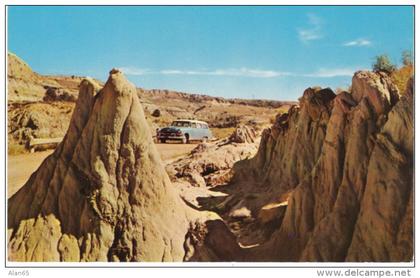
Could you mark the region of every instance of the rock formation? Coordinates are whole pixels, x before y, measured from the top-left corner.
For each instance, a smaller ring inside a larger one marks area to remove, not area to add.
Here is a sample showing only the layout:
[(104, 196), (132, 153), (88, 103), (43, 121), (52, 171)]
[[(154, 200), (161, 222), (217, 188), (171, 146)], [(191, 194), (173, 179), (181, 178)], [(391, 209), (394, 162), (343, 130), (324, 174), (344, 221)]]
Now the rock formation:
[(249, 159), (255, 155), (258, 146), (257, 131), (252, 127), (244, 125), (239, 125), (229, 137), (212, 142), (208, 142), (200, 144), (188, 155), (168, 165), (166, 169), (172, 181), (178, 181), (182, 180), (189, 183), (193, 186), (215, 186), (225, 184), (230, 181), (232, 175), (231, 170), (233, 166), (237, 161)]
[(351, 94), (344, 91), (336, 96), (330, 89), (307, 89), (300, 100), (299, 107), (292, 107), (287, 114), (279, 116), (272, 128), (264, 131), (259, 150), (254, 159), (236, 164), (235, 186), (242, 192), (260, 192), (259, 197), (249, 202), (248, 206), (257, 211), (272, 199), (291, 191), (284, 217), (268, 241), (250, 251), (246, 260), (291, 261), (411, 261), (413, 257), (413, 87), (412, 79), (402, 97), (385, 73), (357, 72), (353, 78)]
[(253, 143), (255, 142), (257, 137), (257, 133), (254, 128), (251, 127), (246, 125), (239, 125), (234, 131), (229, 138), (230, 143), (231, 142), (238, 143)]
[(74, 105), (72, 103), (64, 102), (45, 103), (41, 102), (34, 103), (28, 103), (22, 104), (16, 103), (8, 105), (8, 145), (15, 143), (26, 144), (30, 138), (49, 138), (62, 137), (65, 135), (70, 122)]
[[(292, 106), (287, 113), (279, 115), (271, 128), (264, 130), (259, 146), (254, 129), (241, 126), (231, 137), (211, 143), (201, 144), (187, 156), (167, 165), (168, 176), (157, 153), (135, 88), (127, 82), (119, 71), (113, 70), (102, 90), (91, 80), (82, 81), (78, 100), (65, 138), (52, 155), (48, 157), (26, 183), (8, 202), (9, 260), (20, 261), (346, 261), (372, 261), (376, 262), (409, 261), (413, 260), (413, 133), (414, 129), (413, 110), (414, 96), (413, 79), (408, 82), (406, 92), (399, 92), (386, 74), (362, 71), (355, 73), (350, 92), (334, 93), (331, 89), (307, 88), (296, 106)], [(189, 200), (177, 191), (180, 186), (187, 190), (207, 190), (206, 186), (216, 186), (225, 195), (198, 199), (195, 195)], [(212, 209), (220, 214), (224, 220), (196, 210), (191, 207), (201, 210)]]
[[(39, 74), (32, 70), (30, 66), (17, 56), (9, 52), (7, 57), (8, 67), (7, 85), (8, 107), (8, 155), (25, 152), (25, 145), (30, 137), (45, 139), (50, 138), (63, 137), (68, 127), (79, 89), (79, 85), (85, 77), (60, 75), (56, 76)], [(230, 99), (194, 94), (177, 92), (168, 90), (149, 90), (136, 88), (136, 92), (144, 110), (146, 119), (152, 131), (168, 126), (177, 119), (189, 119), (194, 118), (207, 122), (211, 128), (217, 127), (224, 128), (233, 128), (240, 124), (250, 124), (256, 127), (266, 127), (279, 111), (285, 110), (296, 102), (285, 101)], [(227, 134), (225, 129), (217, 129), (214, 135), (221, 138)], [(102, 86), (102, 81), (93, 80)]]
[(65, 138), (52, 155), (48, 157), (20, 190), (8, 200), (8, 224), (9, 232), (8, 255), (10, 261), (180, 261), (184, 259), (184, 240), (189, 227), (189, 218), (196, 219), (201, 217), (185, 205), (174, 190), (166, 173), (156, 149), (134, 86), (127, 82), (120, 71), (112, 70), (109, 79), (100, 91), (93, 81), (85, 80), (81, 83), (79, 97)]
[(274, 124), (271, 129), (267, 129), (263, 132), (259, 149), (256, 157), (249, 161), (250, 166), (244, 167), (242, 172), (238, 166), (238, 176), (244, 180), (251, 179), (259, 181), (263, 184), (268, 185), (282, 183), (282, 189), (286, 190), (294, 187), (302, 180), (313, 167), (320, 154), (325, 135), (331, 108), (331, 100), (336, 96), (330, 89), (308, 88), (299, 102), (300, 108), (292, 106), (288, 113), (278, 115)]
[(16, 102), (21, 103), (42, 101), (43, 98), (47, 95), (51, 95), (51, 89), (57, 90), (62, 92), (65, 91), (65, 97), (67, 101), (74, 101), (77, 95), (77, 87), (82, 78), (74, 76), (70, 77), (60, 76), (45, 76), (38, 74), (32, 70), (30, 66), (20, 58), (14, 54), (9, 52), (7, 56), (7, 61), (8, 65), (7, 70), (8, 84), (7, 88), (8, 96), (8, 102)]
[(12, 53), (8, 53), (7, 59), (8, 61), (8, 101), (33, 101), (40, 100), (44, 96), (45, 90), (41, 84), (39, 76), (35, 73), (32, 70), (24, 61)]
[(77, 95), (69, 93), (61, 88), (60, 88), (45, 86), (46, 90), (45, 95), (43, 98), (43, 101), (48, 102), (56, 101), (60, 101), (75, 102), (77, 99)]

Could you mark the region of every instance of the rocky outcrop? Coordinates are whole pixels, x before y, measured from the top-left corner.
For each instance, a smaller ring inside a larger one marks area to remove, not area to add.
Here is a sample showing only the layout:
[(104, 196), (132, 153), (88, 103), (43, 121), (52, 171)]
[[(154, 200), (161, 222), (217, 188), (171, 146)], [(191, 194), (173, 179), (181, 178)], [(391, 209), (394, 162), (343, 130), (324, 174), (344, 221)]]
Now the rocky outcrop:
[(184, 260), (186, 261), (211, 262), (224, 261), (222, 262), (233, 261), (242, 261), (244, 254), (243, 250), (236, 241), (234, 234), (229, 230), (224, 222), (220, 220), (209, 220), (203, 224), (197, 223), (191, 225), (186, 237), (185, 246), (187, 251)]
[(254, 128), (251, 127), (246, 125), (239, 125), (234, 131), (229, 138), (230, 143), (231, 142), (238, 143), (253, 143), (256, 141), (257, 137), (257, 133)]
[(13, 53), (9, 52), (8, 55), (8, 77), (35, 82), (39, 80), (39, 76), (35, 73), (32, 70), (27, 63), (26, 63), (21, 59)]
[(41, 100), (44, 95), (45, 90), (42, 85), (40, 77), (35, 73), (32, 70), (24, 61), (12, 53), (8, 53), (7, 59), (8, 65), (8, 101), (34, 101)]
[[(44, 75), (34, 72), (29, 65), (16, 55), (9, 53), (7, 57), (8, 67), (8, 85), (7, 89), (8, 103), (8, 153), (12, 155), (25, 151), (24, 144), (30, 136), (37, 138), (51, 138), (62, 137), (67, 129), (79, 90), (79, 85), (85, 77), (60, 75)], [(137, 88), (136, 93), (144, 109), (146, 120), (153, 131), (168, 126), (177, 119), (196, 119), (207, 122), (211, 128), (216, 128), (214, 134), (222, 139), (226, 134), (226, 130), (217, 128), (234, 128), (241, 124), (249, 124), (259, 128), (267, 126), (276, 113), (287, 108), (295, 102), (285, 101), (230, 99), (194, 94), (184, 93), (167, 90), (149, 90)], [(40, 124), (35, 127), (26, 126), (30, 117)], [(103, 85), (103, 81), (93, 80), (97, 83)]]
[(75, 94), (70, 93), (65, 90), (61, 88), (52, 87), (48, 86), (45, 86), (46, 88), (45, 96), (43, 97), (43, 101), (49, 102), (56, 101), (60, 101), (75, 102), (77, 99), (77, 95)]
[(239, 161), (248, 159), (254, 156), (257, 150), (258, 143), (257, 132), (251, 127), (243, 125), (236, 128), (230, 137), (212, 142), (208, 142), (200, 144), (187, 156), (173, 162), (165, 167), (172, 181), (181, 181), (189, 183), (193, 186), (203, 187), (207, 185), (211, 187), (226, 184), (232, 176), (231, 170), (234, 164)]
[(61, 100), (74, 102), (77, 98), (78, 86), (84, 78), (75, 76), (49, 76), (41, 75), (33, 71), (29, 65), (16, 55), (9, 52), (7, 56), (7, 61), (8, 65), (7, 69), (8, 85), (7, 87), (8, 103), (17, 103), (38, 102), (46, 98), (46, 101), (59, 101)]
[(414, 179), (413, 172), (414, 165), (413, 156), (414, 140), (413, 133), (414, 129), (413, 114), (413, 79), (408, 82), (406, 91), (399, 102), (389, 112), (387, 121), (380, 130), (368, 164), (365, 191), (360, 204), (360, 212), (358, 216), (346, 259), (348, 261), (411, 261), (413, 257), (413, 208)]
[(38, 102), (34, 103), (26, 103), (24, 104), (16, 103), (8, 105), (8, 134), (9, 144), (16, 142), (22, 144), (27, 143), (30, 138), (50, 138), (63, 137), (65, 134), (69, 125), (74, 107), (74, 104), (70, 102), (57, 102), (49, 103)]
[(250, 251), (248, 260), (291, 261), (410, 261), (413, 257), (413, 202), (413, 84), (408, 84), (407, 92), (401, 97), (397, 89), (385, 74), (368, 72), (357, 72), (353, 78), (351, 93), (341, 92), (337, 96), (329, 90), (307, 89), (298, 106), (291, 108), (288, 114), (279, 116), (271, 129), (264, 131), (259, 150), (254, 159), (236, 165), (235, 185), (243, 192), (260, 192), (260, 196), (248, 206), (261, 207), (271, 199), (267, 195), (277, 196), (291, 190), (286, 211), (280, 225), (265, 244)]
[(187, 100), (194, 103), (201, 103), (212, 102), (222, 104), (236, 104), (249, 106), (260, 107), (264, 107), (279, 108), (286, 105), (291, 105), (295, 102), (291, 101), (265, 100), (263, 99), (240, 99), (236, 98), (232, 99), (228, 99), (221, 97), (216, 97), (203, 94), (194, 94), (170, 90), (160, 89), (145, 89), (139, 88), (138, 90), (139, 94), (143, 95), (146, 94), (150, 97), (163, 97), (174, 100), (181, 100), (179, 99)]
[(20, 190), (8, 200), (8, 224), (9, 232), (8, 255), (10, 261), (182, 261), (185, 254), (184, 245), (185, 237), (189, 227), (189, 218), (196, 219), (200, 216), (185, 205), (174, 190), (166, 173), (156, 149), (134, 86), (127, 82), (120, 71), (112, 70), (109, 79), (100, 91), (92, 80), (85, 80), (81, 83), (79, 97), (65, 138), (52, 155), (48, 157)]
[(330, 89), (308, 88), (304, 93), (303, 97), (299, 101), (299, 108), (296, 106), (291, 107), (288, 113), (278, 115), (274, 124), (270, 129), (264, 130), (257, 155), (252, 159), (239, 165), (236, 170), (241, 180), (248, 180), (266, 187), (274, 185), (279, 188), (284, 192), (295, 187), (307, 174), (313, 167), (321, 152), (323, 142), (325, 137), (327, 126), (331, 111), (332, 101), (336, 95)]

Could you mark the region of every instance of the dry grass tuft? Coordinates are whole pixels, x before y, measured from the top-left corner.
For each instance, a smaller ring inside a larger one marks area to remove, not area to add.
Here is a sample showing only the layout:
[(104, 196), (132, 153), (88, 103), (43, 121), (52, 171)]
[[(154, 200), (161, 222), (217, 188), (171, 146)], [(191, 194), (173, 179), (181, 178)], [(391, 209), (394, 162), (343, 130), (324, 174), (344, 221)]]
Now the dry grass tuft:
[(26, 153), (28, 153), (28, 151), (25, 147), (24, 145), (13, 143), (9, 143), (8, 146), (8, 155), (16, 155)]

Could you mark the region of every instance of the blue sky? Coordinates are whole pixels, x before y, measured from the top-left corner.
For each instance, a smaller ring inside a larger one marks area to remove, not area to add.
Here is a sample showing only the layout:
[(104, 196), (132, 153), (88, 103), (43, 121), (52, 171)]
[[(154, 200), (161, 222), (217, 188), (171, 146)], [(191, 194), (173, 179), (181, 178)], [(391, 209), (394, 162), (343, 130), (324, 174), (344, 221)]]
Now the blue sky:
[(8, 49), (22, 58), (37, 72), (43, 74), (61, 74), (89, 76), (105, 80), (110, 69), (114, 67), (121, 68), (130, 80), (139, 87), (169, 89), (227, 97), (260, 98), (286, 100), (296, 100), (306, 87), (317, 85), (332, 88), (347, 87), (351, 82), (352, 73), (356, 70), (370, 68), (375, 55), (387, 53), (395, 63), (399, 63), (402, 50), (413, 50), (413, 7), (297, 7), (286, 6), (268, 7), (170, 7), (21, 7), (13, 6), (8, 8)]

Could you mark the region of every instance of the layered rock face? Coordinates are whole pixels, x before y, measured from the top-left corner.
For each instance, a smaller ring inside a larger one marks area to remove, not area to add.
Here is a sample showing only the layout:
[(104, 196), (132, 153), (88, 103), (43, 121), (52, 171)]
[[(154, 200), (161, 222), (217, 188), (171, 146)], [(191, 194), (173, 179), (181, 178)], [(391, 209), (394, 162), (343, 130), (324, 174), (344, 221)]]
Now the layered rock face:
[(308, 88), (298, 102), (300, 107), (292, 106), (288, 113), (278, 115), (272, 128), (264, 130), (257, 155), (251, 160), (241, 163), (249, 165), (239, 165), (236, 170), (238, 173), (237, 177), (243, 180), (255, 180), (263, 186), (268, 186), (281, 184), (282, 189), (287, 190), (295, 187), (307, 174), (313, 167), (320, 154), (330, 114), (331, 106), (331, 100), (336, 96), (330, 89)]
[(184, 257), (184, 240), (189, 227), (188, 217), (193, 217), (190, 209), (184, 205), (172, 187), (153, 142), (146, 120), (134, 86), (127, 82), (119, 71), (113, 69), (104, 87), (100, 91), (93, 81), (85, 80), (81, 83), (79, 97), (65, 138), (52, 155), (48, 157), (20, 190), (8, 200), (9, 260), (16, 261), (181, 261)]
[(70, 121), (72, 116), (73, 103), (48, 103), (36, 102), (38, 103), (10, 104), (8, 107), (8, 143), (12, 145), (13, 141), (24, 145), (31, 137), (36, 138), (50, 138), (63, 137), (66, 133)]
[(239, 125), (234, 131), (229, 138), (230, 143), (231, 142), (238, 143), (252, 143), (256, 142), (257, 133), (254, 128), (251, 127), (246, 125)]
[(337, 95), (327, 89), (307, 89), (300, 101), (299, 107), (292, 107), (288, 114), (278, 117), (273, 127), (265, 131), (257, 155), (251, 160), (238, 164), (234, 178), (236, 186), (245, 187), (244, 191), (259, 189), (260, 197), (252, 203), (262, 206), (266, 195), (280, 195), (291, 191), (285, 215), (280, 225), (265, 244), (249, 251), (247, 260), (292, 261), (411, 261), (413, 257), (413, 105), (413, 83), (409, 83), (406, 92), (401, 95), (385, 74), (368, 72), (357, 72), (353, 78), (351, 93), (343, 92)]
[(222, 185), (228, 183), (232, 176), (231, 170), (235, 162), (253, 157), (257, 151), (259, 139), (257, 138), (258, 132), (252, 127), (245, 125), (239, 125), (228, 138), (218, 140), (214, 142), (210, 142), (199, 144), (196, 148), (192, 150), (190, 154), (168, 165), (166, 169), (172, 181), (181, 181), (196, 187), (215, 186)]
[(41, 100), (44, 95), (45, 90), (42, 85), (39, 76), (35, 73), (32, 70), (24, 61), (12, 53), (8, 53), (8, 101), (32, 101)]
[(40, 75), (33, 71), (29, 65), (20, 58), (14, 54), (9, 52), (7, 56), (8, 69), (7, 76), (8, 78), (7, 93), (9, 103), (17, 103), (38, 102), (43, 100), (50, 101), (62, 100), (74, 102), (77, 97), (77, 86), (83, 78), (72, 76), (73, 77), (55, 76), (46, 76)]

